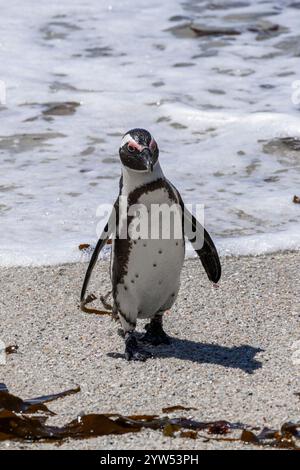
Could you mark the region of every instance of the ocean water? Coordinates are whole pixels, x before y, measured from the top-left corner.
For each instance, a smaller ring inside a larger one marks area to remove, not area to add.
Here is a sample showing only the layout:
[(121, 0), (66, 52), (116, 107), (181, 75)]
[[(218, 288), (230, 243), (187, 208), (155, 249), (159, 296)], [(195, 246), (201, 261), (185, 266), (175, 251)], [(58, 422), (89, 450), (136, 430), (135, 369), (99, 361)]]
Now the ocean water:
[(185, 201), (204, 204), (206, 225), (222, 254), (257, 254), (279, 250), (300, 248), (300, 204), (293, 203), (293, 195), (300, 195), (300, 28), (300, 2), (285, 0), (246, 1), (168, 0), (54, 0), (50, 2), (10, 0), (1, 4), (0, 29), (0, 163), (0, 265), (49, 264), (80, 260), (78, 243), (95, 243), (98, 220), (95, 212), (99, 204), (113, 202), (117, 194), (120, 169), (118, 150), (121, 137), (131, 127), (149, 128), (160, 146), (160, 161), (166, 175), (180, 190)]

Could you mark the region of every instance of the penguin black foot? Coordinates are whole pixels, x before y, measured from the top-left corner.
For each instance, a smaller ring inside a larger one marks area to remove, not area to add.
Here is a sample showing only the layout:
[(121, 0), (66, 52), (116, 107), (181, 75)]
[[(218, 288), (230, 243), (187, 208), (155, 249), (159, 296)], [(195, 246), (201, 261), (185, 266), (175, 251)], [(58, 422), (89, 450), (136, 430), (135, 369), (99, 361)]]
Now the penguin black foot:
[(162, 324), (162, 320), (160, 319), (162, 318), (158, 319), (154, 318), (156, 319), (152, 319), (150, 323), (146, 324), (145, 327), (146, 333), (142, 336), (141, 341), (144, 342), (149, 343), (153, 345), (166, 344), (170, 344), (171, 340), (170, 339), (163, 329)]
[(125, 359), (128, 361), (132, 360), (135, 361), (145, 361), (149, 356), (146, 352), (142, 351), (138, 346), (138, 344), (136, 338), (132, 332), (125, 334)]

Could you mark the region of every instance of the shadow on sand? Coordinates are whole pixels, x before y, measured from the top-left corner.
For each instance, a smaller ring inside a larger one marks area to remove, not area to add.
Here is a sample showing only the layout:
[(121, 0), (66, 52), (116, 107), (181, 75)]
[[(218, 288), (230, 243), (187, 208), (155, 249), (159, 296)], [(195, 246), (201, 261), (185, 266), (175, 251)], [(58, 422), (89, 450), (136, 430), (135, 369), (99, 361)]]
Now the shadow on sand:
[[(254, 358), (256, 354), (263, 351), (263, 349), (253, 347), (249, 345), (243, 345), (231, 347), (223, 346), (216, 344), (200, 343), (184, 339), (171, 338), (171, 344), (158, 346), (157, 347), (142, 345), (143, 349), (150, 353), (152, 358), (166, 358), (170, 357), (202, 364), (214, 364), (229, 368), (240, 369), (249, 374), (262, 367), (262, 363)], [(125, 356), (117, 353), (109, 353), (108, 357), (120, 358)], [(137, 334), (137, 339), (141, 336)]]

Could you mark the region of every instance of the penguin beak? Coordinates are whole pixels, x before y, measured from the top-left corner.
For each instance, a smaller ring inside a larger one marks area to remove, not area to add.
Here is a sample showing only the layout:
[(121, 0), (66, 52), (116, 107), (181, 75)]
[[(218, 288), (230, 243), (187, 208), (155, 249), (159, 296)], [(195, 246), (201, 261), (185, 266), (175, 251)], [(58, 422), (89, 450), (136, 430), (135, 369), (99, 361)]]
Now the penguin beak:
[(149, 148), (147, 147), (145, 147), (140, 154), (140, 158), (141, 158), (145, 168), (148, 172), (153, 172), (153, 161), (152, 154)]

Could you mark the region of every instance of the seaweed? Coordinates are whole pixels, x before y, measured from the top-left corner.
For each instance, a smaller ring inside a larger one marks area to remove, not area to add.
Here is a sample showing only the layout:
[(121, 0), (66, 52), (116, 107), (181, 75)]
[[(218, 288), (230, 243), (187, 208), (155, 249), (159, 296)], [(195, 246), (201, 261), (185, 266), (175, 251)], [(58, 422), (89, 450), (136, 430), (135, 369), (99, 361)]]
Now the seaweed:
[[(93, 248), (94, 247), (90, 244), (86, 243), (82, 243), (78, 245), (78, 249), (81, 251), (83, 251), (88, 250)], [(106, 242), (107, 245), (111, 245), (112, 243), (112, 239), (108, 239)]]
[(87, 250), (90, 246), (90, 244), (84, 243), (80, 244), (79, 243), (78, 249), (81, 251)]
[(11, 413), (32, 414), (39, 412), (43, 412), (49, 415), (54, 415), (54, 413), (48, 409), (45, 405), (45, 403), (76, 393), (80, 391), (79, 387), (55, 394), (37, 397), (32, 399), (24, 400), (10, 393), (7, 388), (5, 384), (0, 384), (0, 434), (2, 431), (3, 417), (6, 418), (9, 416), (11, 417)]
[(171, 406), (163, 408), (162, 411), (164, 413), (169, 413), (180, 410), (184, 410), (188, 411), (192, 410), (196, 410), (196, 408), (192, 407), (187, 407), (180, 405), (174, 405), (176, 406)]
[(5, 348), (5, 353), (9, 355), (10, 354), (18, 353), (17, 352), (19, 348), (18, 345), (10, 345)]
[(57, 399), (72, 395), (77, 393), (81, 391), (79, 386), (77, 387), (72, 389), (68, 389), (62, 392), (60, 392), (53, 394), (40, 396), (30, 399), (25, 400), (25, 403), (28, 403), (32, 405), (34, 404), (49, 403), (49, 402), (57, 400)]
[[(105, 414), (88, 414), (81, 416), (60, 427), (48, 425), (46, 420), (54, 413), (47, 408), (46, 403), (80, 392), (79, 387), (54, 394), (24, 400), (10, 393), (5, 384), (0, 384), (0, 441), (15, 439), (23, 441), (37, 441), (41, 440), (44, 442), (61, 441), (67, 438), (78, 439), (83, 439), (107, 435), (116, 435), (139, 432), (145, 429), (156, 430), (171, 438), (183, 438), (196, 439), (201, 438), (207, 441), (239, 442), (243, 444), (249, 444), (264, 447), (299, 450), (298, 441), (300, 437), (300, 423), (294, 423), (288, 422), (283, 424), (280, 430), (265, 428), (258, 434), (254, 432), (258, 429), (241, 423), (232, 423), (224, 420), (207, 422), (203, 422), (189, 418), (181, 417), (171, 418), (164, 413), (169, 412), (195, 410), (181, 405), (170, 406), (162, 409), (163, 416), (146, 414), (126, 416), (117, 413)], [(240, 436), (235, 437), (238, 431)]]
[(89, 308), (85, 306), (98, 298), (93, 294), (89, 294), (86, 299), (81, 303), (80, 307), (82, 311), (89, 314), (106, 315), (110, 315), (113, 313), (110, 311), (105, 310), (101, 310), (94, 308)]

